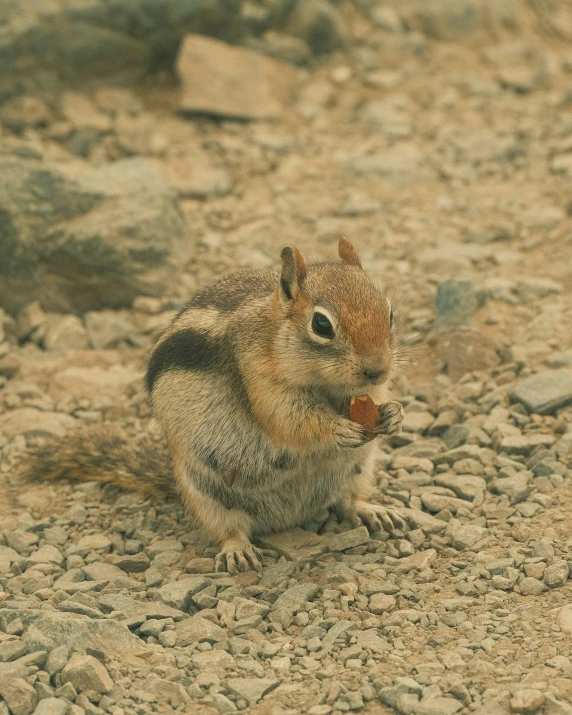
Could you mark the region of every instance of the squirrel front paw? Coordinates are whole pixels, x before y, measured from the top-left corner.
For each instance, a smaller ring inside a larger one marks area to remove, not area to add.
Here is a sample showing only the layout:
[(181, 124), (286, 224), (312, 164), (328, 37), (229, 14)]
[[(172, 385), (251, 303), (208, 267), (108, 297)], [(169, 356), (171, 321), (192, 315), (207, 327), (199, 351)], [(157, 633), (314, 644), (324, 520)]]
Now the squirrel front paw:
[(357, 448), (362, 446), (368, 442), (366, 429), (360, 424), (344, 418), (341, 418), (336, 421), (334, 428), (334, 438), (339, 447), (344, 448)]
[(379, 422), (374, 431), (379, 435), (393, 435), (400, 432), (404, 416), (404, 411), (402, 405), (396, 401), (393, 401), (377, 406), (380, 414)]

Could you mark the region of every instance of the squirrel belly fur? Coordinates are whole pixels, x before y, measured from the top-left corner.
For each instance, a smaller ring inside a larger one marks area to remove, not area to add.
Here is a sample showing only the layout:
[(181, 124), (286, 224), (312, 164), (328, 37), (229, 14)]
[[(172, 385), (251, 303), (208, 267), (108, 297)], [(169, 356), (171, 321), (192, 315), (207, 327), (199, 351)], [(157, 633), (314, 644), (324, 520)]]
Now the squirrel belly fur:
[(367, 393), (377, 404), (381, 417), (375, 434), (395, 434), (401, 427), (403, 412), (400, 403), (387, 400), (387, 383), (393, 368), (393, 313), (389, 302), (368, 278), (351, 243), (342, 237), (337, 248), (341, 261), (306, 264), (300, 252), (290, 245), (281, 250), (282, 270), (247, 270), (231, 274), (198, 292), (160, 337), (147, 364), (146, 383), (154, 414), (164, 434), (166, 446), (148, 438), (134, 439), (110, 428), (88, 427), (74, 431), (33, 451), (23, 467), (23, 475), (36, 479), (96, 480), (155, 494), (177, 492), (198, 524), (220, 547), (215, 568), (231, 572), (260, 567), (260, 551), (251, 543), (255, 536), (299, 525), (325, 507), (333, 507), (338, 515), (373, 531), (405, 527), (398, 511), (367, 502), (374, 490), (373, 461), (376, 447), (365, 427), (349, 419), (350, 398)]

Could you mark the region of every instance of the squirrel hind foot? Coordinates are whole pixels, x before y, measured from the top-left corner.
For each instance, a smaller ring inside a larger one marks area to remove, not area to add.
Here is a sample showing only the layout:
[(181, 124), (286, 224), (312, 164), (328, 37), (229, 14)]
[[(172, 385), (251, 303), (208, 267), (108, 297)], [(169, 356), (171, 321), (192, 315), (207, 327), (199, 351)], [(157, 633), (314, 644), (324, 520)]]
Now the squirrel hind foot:
[(217, 555), (215, 561), (215, 570), (219, 572), (227, 572), (230, 574), (235, 574), (241, 571), (246, 571), (252, 569), (260, 571), (262, 567), (260, 560), (262, 557), (262, 551), (256, 547), (245, 537), (232, 537), (221, 542), (221, 550)]

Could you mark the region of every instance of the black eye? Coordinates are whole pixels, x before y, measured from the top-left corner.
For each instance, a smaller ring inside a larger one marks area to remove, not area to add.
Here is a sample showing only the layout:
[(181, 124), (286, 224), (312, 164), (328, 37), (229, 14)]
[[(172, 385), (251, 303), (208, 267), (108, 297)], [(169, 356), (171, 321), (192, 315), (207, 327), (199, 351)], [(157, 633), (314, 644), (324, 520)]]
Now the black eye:
[(393, 328), (394, 322), (394, 313), (392, 308), (390, 308), (390, 329)]
[(334, 337), (334, 330), (332, 325), (329, 319), (324, 315), (320, 313), (316, 312), (313, 316), (312, 323), (312, 330), (319, 336), (331, 339)]

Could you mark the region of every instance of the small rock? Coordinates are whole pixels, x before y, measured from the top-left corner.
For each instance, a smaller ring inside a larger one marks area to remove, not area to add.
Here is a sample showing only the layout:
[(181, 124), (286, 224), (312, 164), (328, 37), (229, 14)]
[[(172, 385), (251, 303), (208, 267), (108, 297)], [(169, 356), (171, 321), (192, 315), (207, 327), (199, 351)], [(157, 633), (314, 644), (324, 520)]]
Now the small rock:
[(214, 115), (238, 119), (270, 119), (280, 116), (283, 103), (293, 89), (296, 74), (290, 66), (264, 56), (256, 52), (202, 36), (190, 34), (184, 38), (177, 61), (177, 69), (182, 85), (180, 110), (184, 112)]
[(59, 412), (43, 411), (30, 407), (23, 407), (0, 415), (0, 432), (9, 437), (21, 434), (26, 435), (53, 436), (60, 437), (64, 436), (65, 432), (76, 425), (76, 420), (68, 415)]
[(22, 656), (27, 652), (27, 648), (25, 644), (19, 640), (11, 640), (0, 643), (0, 663), (3, 663), (16, 660)]
[(68, 661), (69, 657), (69, 650), (66, 645), (61, 645), (50, 651), (45, 663), (44, 668), (48, 673), (52, 677), (63, 669)]
[(557, 623), (560, 628), (564, 633), (568, 634), (572, 634), (572, 604), (567, 604), (560, 609), (557, 619)]
[(43, 344), (46, 349), (53, 350), (83, 349), (88, 347), (88, 338), (86, 330), (81, 320), (76, 315), (56, 315), (52, 314), (48, 316), (45, 331), (43, 337)]
[(40, 700), (32, 715), (67, 715), (70, 705), (69, 701), (61, 698), (50, 697)]
[(462, 525), (458, 522), (449, 527), (446, 532), (450, 535), (451, 541), (451, 546), (456, 549), (461, 550), (470, 549), (483, 539), (489, 535), (488, 529), (472, 524), (466, 524)]
[(544, 581), (546, 585), (552, 588), (563, 586), (568, 579), (569, 570), (568, 569), (568, 562), (563, 560), (558, 560), (546, 568), (544, 572)]
[(463, 704), (454, 698), (436, 697), (434, 698), (422, 699), (417, 706), (415, 704), (414, 713), (416, 715), (452, 715), (462, 709)]
[(337, 534), (335, 534), (329, 542), (329, 547), (330, 551), (341, 551), (368, 543), (371, 539), (367, 527), (363, 526), (351, 530)]
[(4, 699), (12, 715), (30, 715), (36, 706), (38, 698), (36, 692), (33, 687), (20, 677), (11, 677), (7, 676), (0, 671), (0, 694)]
[(545, 695), (541, 691), (533, 689), (521, 689), (511, 699), (509, 704), (512, 712), (517, 713), (535, 713), (544, 705), (545, 699)]
[(265, 548), (276, 550), (279, 554), (284, 556), (288, 559), (297, 562), (303, 562), (313, 559), (325, 552), (331, 539), (331, 535), (321, 535), (299, 528), (294, 528), (286, 531), (261, 537), (259, 540), (261, 545)]
[(227, 632), (222, 628), (211, 621), (197, 615), (176, 624), (177, 646), (181, 647), (192, 644), (205, 642), (213, 644), (227, 640), (228, 636)]
[(381, 615), (381, 614), (394, 609), (396, 605), (396, 600), (393, 596), (380, 593), (378, 593), (371, 596), (369, 602), (369, 610), (376, 615)]
[(232, 678), (227, 683), (229, 689), (237, 695), (243, 698), (251, 705), (253, 705), (260, 701), (264, 696), (280, 684), (280, 680), (273, 680), (266, 678)]
[(278, 609), (285, 608), (291, 611), (298, 611), (307, 601), (312, 599), (317, 591), (317, 587), (311, 583), (305, 583), (293, 586), (288, 589), (282, 594), (278, 598), (272, 605), (271, 610), (273, 612)]
[(190, 577), (166, 584), (157, 591), (156, 598), (166, 604), (187, 612), (191, 605), (193, 596), (207, 587), (210, 583), (204, 577), (200, 576)]
[(98, 693), (108, 693), (113, 687), (113, 683), (104, 665), (94, 657), (87, 655), (81, 655), (75, 652), (71, 657), (62, 671), (62, 678), (63, 682), (70, 682), (79, 693), (85, 690), (92, 690)]
[(540, 595), (546, 588), (544, 584), (540, 581), (532, 577), (526, 577), (518, 584), (522, 594), (527, 595)]
[(219, 650), (210, 650), (212, 651), (201, 652), (193, 654), (191, 661), (193, 666), (199, 670), (205, 670), (209, 671), (221, 668), (226, 670), (236, 668), (236, 664), (235, 660), (230, 654), (225, 651)]
[(519, 382), (510, 394), (512, 400), (522, 403), (530, 413), (547, 414), (552, 413), (558, 409), (572, 402), (572, 370), (566, 369), (541, 371)]

